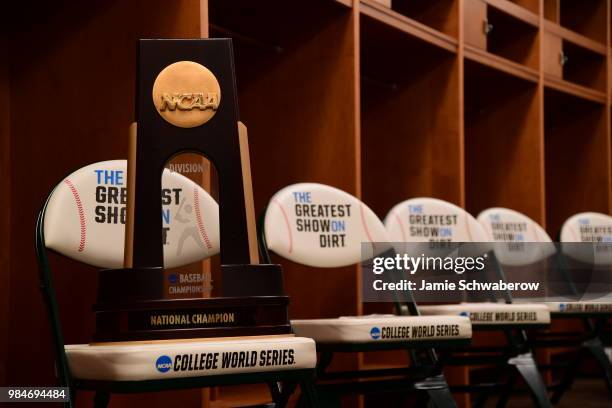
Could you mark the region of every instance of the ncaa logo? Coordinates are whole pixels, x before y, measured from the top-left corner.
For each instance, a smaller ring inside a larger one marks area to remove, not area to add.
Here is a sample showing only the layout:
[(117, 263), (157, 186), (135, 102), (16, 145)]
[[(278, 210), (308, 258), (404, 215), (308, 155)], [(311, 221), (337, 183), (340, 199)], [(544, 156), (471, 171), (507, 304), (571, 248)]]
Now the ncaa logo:
[(370, 332), (371, 337), (375, 340), (377, 340), (380, 338), (381, 334), (381, 332), (379, 328), (377, 327), (373, 327)]
[(469, 312), (463, 311), (462, 313), (461, 311), (459, 315), (465, 317), (469, 317)]
[(156, 368), (159, 372), (164, 373), (170, 370), (172, 366), (172, 361), (170, 357), (166, 355), (161, 355), (156, 361)]
[(170, 284), (174, 284), (178, 283), (178, 278), (177, 274), (173, 274), (175, 273), (168, 275), (168, 280)]
[(566, 311), (565, 310), (565, 304), (560, 304), (559, 307), (560, 312)]

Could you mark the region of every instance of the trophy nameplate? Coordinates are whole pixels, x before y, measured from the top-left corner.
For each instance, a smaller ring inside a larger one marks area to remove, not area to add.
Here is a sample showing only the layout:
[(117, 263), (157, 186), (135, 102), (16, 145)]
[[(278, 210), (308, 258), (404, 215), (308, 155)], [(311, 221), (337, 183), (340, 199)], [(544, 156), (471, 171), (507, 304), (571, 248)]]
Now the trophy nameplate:
[[(290, 333), (287, 310), (288, 298), (284, 295), (281, 265), (258, 264), (246, 129), (239, 123), (231, 39), (210, 39), (205, 40), (140, 40), (138, 45), (137, 106), (137, 131), (132, 140), (128, 175), (131, 185), (128, 189), (128, 222), (126, 226), (126, 268), (100, 271), (96, 313), (95, 342), (260, 335)], [(170, 299), (165, 294), (163, 261), (161, 203), (161, 174), (167, 162), (177, 155), (186, 152), (201, 154), (213, 163), (218, 173), (219, 193), (220, 248), (223, 297)]]

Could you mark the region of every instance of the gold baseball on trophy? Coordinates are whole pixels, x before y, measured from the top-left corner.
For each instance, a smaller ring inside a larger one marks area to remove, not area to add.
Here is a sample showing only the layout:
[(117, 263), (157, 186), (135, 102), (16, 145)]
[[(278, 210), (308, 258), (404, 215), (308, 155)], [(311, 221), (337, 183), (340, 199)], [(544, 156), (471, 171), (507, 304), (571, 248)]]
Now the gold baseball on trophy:
[(189, 128), (199, 126), (209, 121), (215, 114), (219, 106), (221, 98), (220, 85), (212, 72), (202, 65), (192, 61), (179, 61), (168, 66), (161, 71), (154, 82), (152, 93), (154, 104), (159, 114), (168, 122), (178, 127)]

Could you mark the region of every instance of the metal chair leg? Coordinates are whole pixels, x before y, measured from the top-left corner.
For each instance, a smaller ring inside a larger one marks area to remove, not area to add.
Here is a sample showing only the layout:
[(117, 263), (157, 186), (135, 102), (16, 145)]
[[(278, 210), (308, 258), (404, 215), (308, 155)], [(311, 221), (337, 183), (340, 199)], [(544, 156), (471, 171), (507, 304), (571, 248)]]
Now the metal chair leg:
[(518, 373), (515, 371), (511, 372), (506, 385), (503, 390), (497, 402), (496, 408), (505, 408), (510, 398), (512, 391), (514, 388), (518, 379)]
[(570, 389), (575, 379), (578, 372), (579, 367), (583, 357), (585, 349), (581, 348), (576, 354), (566, 369), (561, 380), (553, 393), (551, 398), (551, 402), (555, 405), (559, 403), (562, 397), (566, 391)]
[(272, 383), (268, 383), (275, 408), (282, 408), (286, 406), (291, 396), (295, 390), (297, 386), (297, 382), (274, 382)]
[(76, 391), (74, 388), (70, 387), (68, 388), (69, 396), (69, 401), (65, 402), (62, 404), (64, 408), (74, 408), (76, 405)]
[(526, 353), (509, 359), (508, 363), (514, 366), (527, 384), (535, 406), (545, 408), (551, 408), (552, 406), (551, 402), (548, 396), (546, 387), (539, 372), (534, 359), (531, 353)]
[(483, 408), (485, 405), (488, 399), (491, 395), (491, 391), (480, 391), (482, 392), (478, 393), (475, 399), (472, 403), (472, 408)]
[(605, 352), (604, 347), (600, 338), (596, 338), (585, 341), (583, 344), (583, 347), (590, 352), (603, 372), (606, 385), (610, 396), (612, 399), (612, 365)]
[(430, 377), (422, 381), (415, 383), (414, 387), (415, 389), (425, 391), (429, 397), (432, 406), (438, 408), (456, 408), (456, 403), (451, 393), (448, 385), (444, 376), (441, 374), (436, 376)]
[(434, 407), (439, 408), (456, 408), (456, 403), (448, 387), (443, 389), (429, 390), (427, 392), (431, 402)]
[(305, 379), (300, 382), (301, 392), (302, 396), (300, 399), (305, 402), (307, 407), (315, 408), (319, 407), (319, 404), (317, 395), (316, 390), (313, 379)]
[(284, 407), (285, 405), (282, 400), (282, 396), (281, 385), (279, 382), (268, 382), (267, 385), (269, 389), (273, 403), (275, 408)]
[(95, 393), (94, 400), (94, 408), (107, 408), (110, 401), (110, 393), (102, 391), (98, 391)]
[[(427, 393), (428, 392), (420, 392), (416, 393), (416, 398), (414, 406), (417, 407), (426, 407), (430, 408), (430, 407), (433, 403), (430, 397)], [(397, 406), (401, 406), (399, 407), (405, 406), (405, 404), (403, 405), (398, 404)], [(402, 398), (402, 402), (405, 402), (405, 398)]]

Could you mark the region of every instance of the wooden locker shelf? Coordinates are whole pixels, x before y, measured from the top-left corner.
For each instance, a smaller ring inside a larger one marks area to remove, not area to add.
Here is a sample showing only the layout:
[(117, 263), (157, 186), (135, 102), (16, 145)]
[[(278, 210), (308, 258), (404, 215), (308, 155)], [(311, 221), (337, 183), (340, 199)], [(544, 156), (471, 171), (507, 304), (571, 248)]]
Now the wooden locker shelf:
[(540, 0), (509, 0), (510, 2), (515, 4), (539, 16), (540, 10), (539, 4)]
[(545, 19), (554, 23), (559, 24), (560, 19), (559, 12), (559, 0), (543, 0), (544, 14)]
[(539, 17), (528, 11), (507, 1), (475, 0), (466, 0), (467, 12), (464, 16), (466, 31), (466, 47), (473, 51), (480, 50), (530, 68), (537, 71), (539, 64), (539, 54), (538, 31)]
[[(233, 12), (244, 9), (224, 1), (212, 1), (210, 5), (211, 36), (217, 36), (217, 27), (240, 34), (234, 41), (236, 59), (241, 119), (248, 126), (257, 215), (262, 213), (269, 199), (275, 192), (292, 183), (309, 181), (326, 183), (353, 193), (357, 193), (355, 117), (354, 108), (350, 101), (354, 99), (354, 60), (351, 10), (334, 2), (310, 2), (308, 12), (287, 14), (293, 7), (279, 1), (271, 10), (248, 1), (244, 2), (249, 13)], [(355, 313), (355, 294), (346, 287), (342, 292), (345, 299), (338, 301), (338, 297), (320, 296), (312, 297), (312, 293), (323, 291), (334, 293), (338, 284), (352, 282), (356, 268), (347, 268), (337, 273), (301, 267), (283, 261), (286, 272), (286, 286), (292, 297), (291, 314), (292, 318), (336, 316)], [(344, 166), (338, 166), (339, 156), (343, 157)], [(248, 20), (259, 22), (249, 26)], [(270, 30), (258, 30), (262, 25)], [(311, 277), (305, 283), (303, 276)], [(275, 44), (272, 49), (266, 44)]]
[(609, 212), (609, 191), (610, 186), (608, 160), (610, 148), (606, 105), (589, 101), (553, 90), (547, 89), (545, 93), (545, 156), (547, 229), (551, 237), (557, 237), (562, 223), (571, 215), (584, 211)]
[(543, 63), (546, 85), (577, 95), (606, 102), (608, 58), (606, 48), (597, 42), (568, 30), (554, 23), (545, 23)]
[[(458, 98), (459, 94), (458, 67), (456, 54), (439, 48), (363, 14), (360, 21), (361, 101), (361, 162), (362, 198), (374, 211), (382, 219), (395, 204), (412, 197), (421, 196), (433, 196), (457, 203), (461, 203), (461, 164)], [(392, 366), (405, 365), (408, 360), (406, 352), (388, 352), (384, 353), (365, 353), (364, 366)], [(364, 304), (364, 313), (393, 313), (391, 304)], [(420, 60), (415, 65), (415, 55)]]
[(559, 0), (559, 21), (560, 25), (601, 43), (606, 45), (608, 28), (607, 24), (609, 10), (608, 9), (607, 0), (583, 0), (579, 1), (571, 0)]
[(536, 70), (528, 67), (487, 52), (478, 48), (466, 44), (464, 47), (464, 53), (466, 60), (470, 60), (511, 75), (533, 82), (538, 82), (539, 76), (539, 72)]
[(539, 150), (539, 133), (537, 124), (539, 119), (538, 88), (535, 84), (476, 63), (466, 61), (465, 70), (465, 161), (466, 207), (469, 212), (475, 215), (488, 207), (501, 206), (512, 208), (527, 214), (535, 219), (541, 218), (540, 192), (543, 181), (540, 173)]
[(606, 93), (598, 91), (554, 77), (555, 76), (545, 75), (544, 80), (544, 85), (548, 88), (563, 92), (573, 96), (598, 103), (605, 104), (607, 99)]
[(607, 21), (608, 7), (607, 0), (587, 0), (583, 1), (567, 0), (544, 0), (544, 13), (546, 20), (546, 24), (552, 23), (568, 31), (589, 39), (605, 47), (607, 43)]
[(397, 12), (410, 18), (451, 36), (457, 38), (459, 29), (458, 24), (458, 18), (459, 0), (391, 0), (392, 9)]
[(537, 70), (539, 64), (538, 27), (529, 22), (519, 19), (514, 16), (494, 7), (488, 7), (488, 22), (494, 29), (487, 35), (487, 52), (494, 54)]
[[(459, 111), (456, 102), (459, 96), (458, 69), (456, 55), (431, 46), (415, 39), (402, 32), (381, 26), (380, 22), (364, 17), (361, 21), (361, 122), (362, 160), (361, 164), (363, 199), (383, 218), (391, 207), (404, 199), (421, 195), (430, 195), (456, 202), (460, 202), (460, 181), (458, 177), (460, 166), (459, 135)], [(419, 55), (420, 63), (415, 65), (413, 55)], [(390, 50), (402, 50), (393, 56)], [(389, 181), (388, 185), (380, 183), (380, 179)]]
[(605, 93), (607, 85), (607, 58), (605, 54), (600, 54), (571, 42), (563, 40), (563, 53), (567, 58), (567, 62), (563, 68), (563, 79), (570, 82)]
[(433, 45), (455, 52), (458, 45), (457, 40), (451, 36), (443, 33), (417, 21), (400, 14), (388, 8), (373, 0), (361, 0), (359, 9), (361, 14), (377, 20), (389, 26), (405, 32), (410, 35), (421, 39)]
[(507, 0), (482, 0), (489, 5), (511, 16), (535, 27), (539, 27), (539, 9), (537, 0), (524, 2)]
[[(355, 108), (351, 101), (355, 99), (355, 64), (352, 10), (336, 2), (322, 1), (312, 2), (298, 14), (290, 3), (274, 2), (264, 6), (247, 1), (242, 5), (221, 1), (211, 1), (210, 6), (211, 36), (234, 34), (234, 39), (241, 120), (248, 126), (256, 211), (258, 216), (263, 212), (270, 197), (277, 191), (290, 184), (300, 182), (320, 182), (334, 186), (354, 194), (358, 193)], [(290, 318), (318, 318), (357, 314), (357, 267), (326, 269), (304, 267), (274, 256), (274, 262), (283, 263), (286, 292), (291, 296)], [(346, 369), (357, 365), (356, 355), (348, 355), (337, 359), (334, 365)], [(232, 389), (222, 388), (217, 400), (225, 401)], [(342, 156), (342, 165), (337, 161)]]
[(601, 43), (590, 38), (570, 30), (557, 24), (551, 22), (545, 21), (544, 28), (547, 33), (552, 33), (560, 37), (577, 45), (590, 50), (596, 53), (603, 55), (607, 55), (607, 48), (605, 43)]

